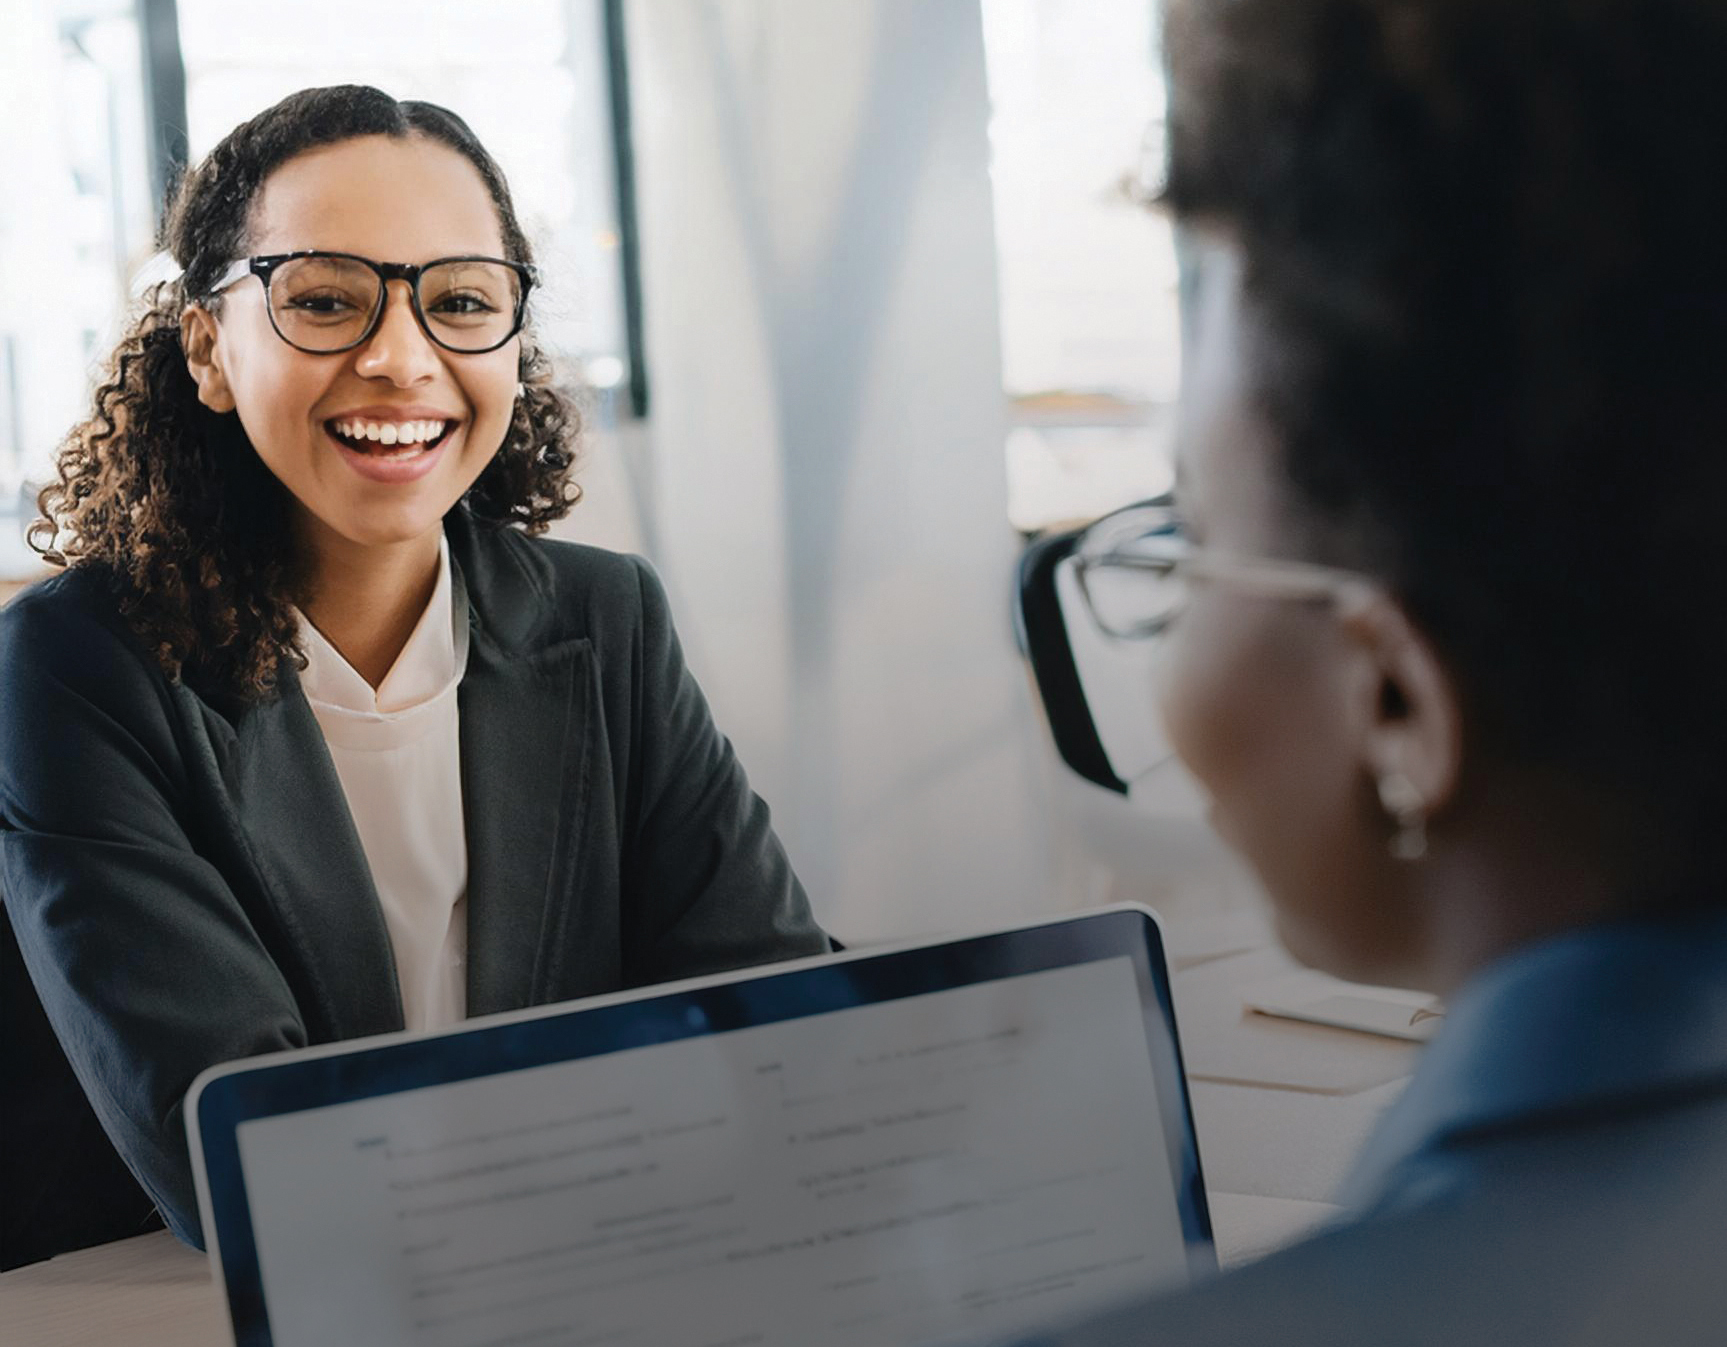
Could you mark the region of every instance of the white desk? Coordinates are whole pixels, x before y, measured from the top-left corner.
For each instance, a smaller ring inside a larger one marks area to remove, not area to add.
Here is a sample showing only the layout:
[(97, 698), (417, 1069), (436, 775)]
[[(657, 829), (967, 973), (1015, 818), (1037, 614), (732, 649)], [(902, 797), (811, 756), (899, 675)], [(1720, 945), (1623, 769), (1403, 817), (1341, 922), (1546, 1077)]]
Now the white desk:
[(123, 1343), (131, 1347), (215, 1347), (232, 1343), (222, 1302), (214, 1286), (206, 1256), (181, 1244), (164, 1230), (151, 1234), (65, 1255), (0, 1275), (0, 1341), (11, 1347), (88, 1347)]

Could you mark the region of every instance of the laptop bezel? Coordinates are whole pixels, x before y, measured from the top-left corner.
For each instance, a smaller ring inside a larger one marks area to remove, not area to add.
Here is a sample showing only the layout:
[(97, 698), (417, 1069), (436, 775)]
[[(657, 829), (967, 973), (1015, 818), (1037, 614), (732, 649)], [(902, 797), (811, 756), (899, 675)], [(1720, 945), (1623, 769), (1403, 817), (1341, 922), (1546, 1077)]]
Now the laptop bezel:
[(239, 1128), (247, 1122), (389, 1094), (771, 1024), (1123, 956), (1132, 960), (1190, 1274), (1196, 1278), (1218, 1268), (1159, 919), (1151, 909), (1135, 904), (1122, 904), (984, 932), (779, 963), (475, 1019), (428, 1034), (393, 1033), (229, 1062), (202, 1072), (187, 1095), (186, 1118), (202, 1225), (216, 1280), (225, 1293), (237, 1347), (264, 1347), (273, 1341), (239, 1149)]

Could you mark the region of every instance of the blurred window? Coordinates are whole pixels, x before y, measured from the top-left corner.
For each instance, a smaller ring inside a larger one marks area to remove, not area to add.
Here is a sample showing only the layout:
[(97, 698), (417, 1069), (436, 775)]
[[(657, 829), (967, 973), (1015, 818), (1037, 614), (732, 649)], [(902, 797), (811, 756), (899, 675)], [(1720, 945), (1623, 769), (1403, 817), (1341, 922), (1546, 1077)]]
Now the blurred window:
[(991, 168), (997, 236), (1004, 380), (1011, 410), (1007, 460), (1010, 521), (1024, 533), (1091, 518), (1167, 489), (1172, 479), (1169, 442), (1180, 373), (1178, 271), (1171, 227), (1136, 200), (1162, 175), (1165, 91), (1156, 0), (982, 0), (991, 109)]
[(20, 520), (34, 515), (28, 484), (46, 476), (54, 447), (85, 406), (91, 373), (117, 335), (129, 274), (149, 253), (155, 218), (148, 183), (142, 63), (138, 19), (132, 0), (14, 0), (7, 13), (0, 57), (0, 174), (7, 188), (0, 196), (0, 577), (32, 571), (34, 558), (23, 546)]

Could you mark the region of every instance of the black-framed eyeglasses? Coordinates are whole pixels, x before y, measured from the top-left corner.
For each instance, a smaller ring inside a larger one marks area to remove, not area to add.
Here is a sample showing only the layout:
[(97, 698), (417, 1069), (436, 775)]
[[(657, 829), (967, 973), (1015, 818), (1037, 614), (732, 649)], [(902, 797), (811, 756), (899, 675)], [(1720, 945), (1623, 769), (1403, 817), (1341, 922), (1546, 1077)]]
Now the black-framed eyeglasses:
[(336, 354), (356, 348), (371, 338), (381, 321), (387, 302), (387, 282), (398, 280), (407, 283), (414, 315), (429, 339), (439, 347), (460, 354), (480, 354), (500, 348), (520, 331), (525, 320), (528, 293), (537, 279), (526, 264), (483, 256), (454, 256), (420, 264), (386, 263), (351, 254), (319, 249), (237, 259), (211, 288), (214, 295), (252, 274), (260, 278), (265, 288), (267, 308), (274, 331), (289, 345), (312, 354)]
[(1183, 532), (1178, 514), (1163, 500), (1126, 507), (1093, 523), (1080, 537), (1073, 554), (1079, 588), (1093, 620), (1104, 633), (1118, 640), (1143, 640), (1165, 631), (1185, 606), (1189, 581), (1201, 580), (1231, 584), (1262, 598), (1334, 604), (1383, 592), (1379, 582), (1356, 572), (1307, 562), (1240, 555), (1195, 544)]

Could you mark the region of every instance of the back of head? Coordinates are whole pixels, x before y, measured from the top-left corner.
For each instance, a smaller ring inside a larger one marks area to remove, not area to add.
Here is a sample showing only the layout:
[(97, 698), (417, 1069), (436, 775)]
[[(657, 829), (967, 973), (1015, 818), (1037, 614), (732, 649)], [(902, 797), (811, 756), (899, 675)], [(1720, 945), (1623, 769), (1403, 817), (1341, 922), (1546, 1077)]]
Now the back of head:
[(1185, 220), (1237, 243), (1245, 260), (1244, 294), (1270, 337), (1256, 389), (1321, 558), (1378, 574), (1404, 599), (1453, 667), (1483, 744), (1623, 796), (1665, 848), (1701, 859), (1727, 795), (1718, 763), (1727, 752), (1727, 526), (1727, 8), (1717, 0), (1183, 0), (1172, 16), (1173, 110), (1168, 201)]

